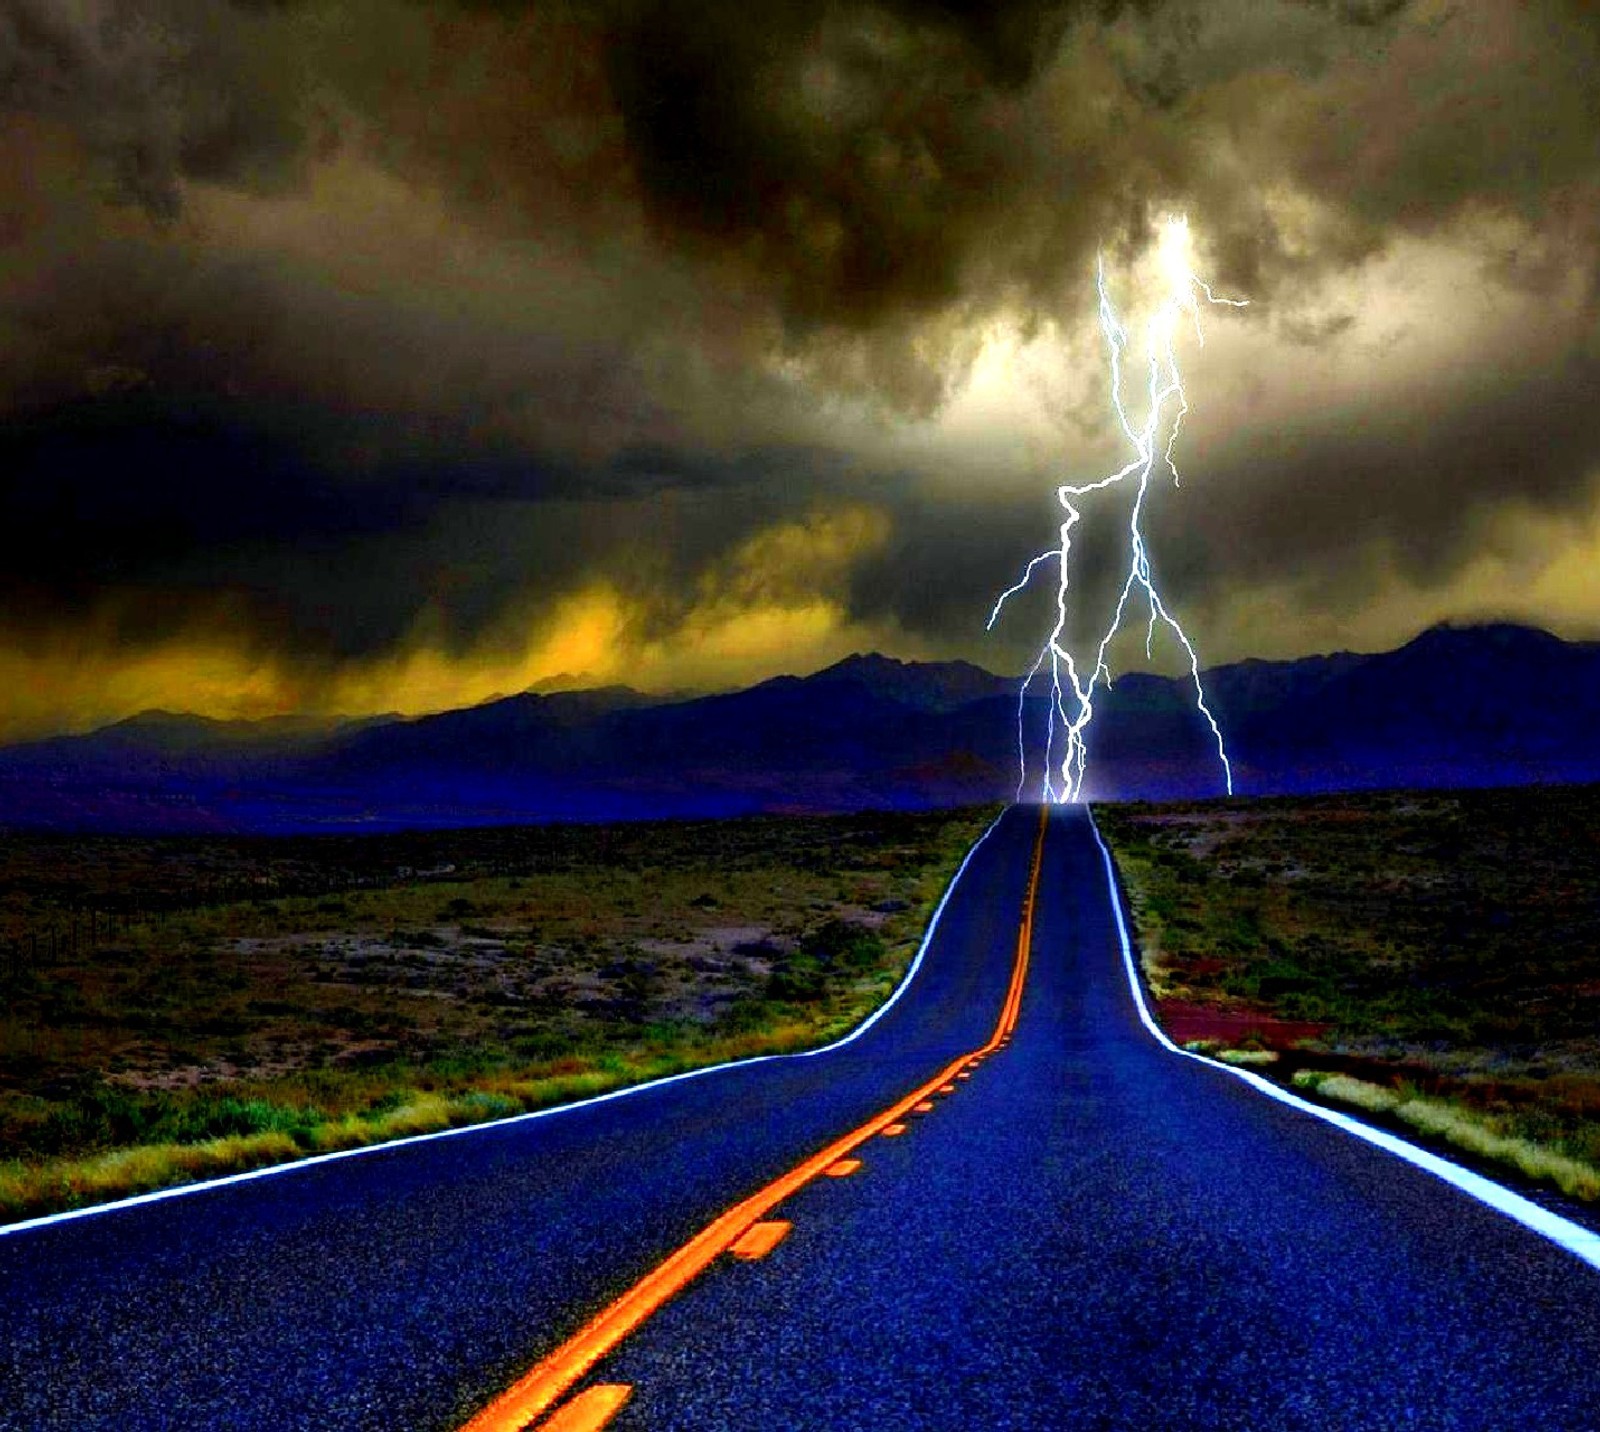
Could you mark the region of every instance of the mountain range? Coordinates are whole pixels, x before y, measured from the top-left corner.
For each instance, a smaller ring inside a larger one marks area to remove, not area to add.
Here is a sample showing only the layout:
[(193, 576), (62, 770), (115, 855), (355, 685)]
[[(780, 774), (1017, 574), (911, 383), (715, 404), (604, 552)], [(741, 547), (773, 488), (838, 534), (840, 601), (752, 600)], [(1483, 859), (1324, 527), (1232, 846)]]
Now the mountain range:
[[(0, 827), (65, 830), (264, 833), (920, 807), (1012, 797), (1018, 785), (1018, 682), (961, 662), (916, 663), (863, 654), (807, 677), (779, 677), (740, 691), (690, 699), (652, 698), (622, 687), (516, 696), (425, 717), (331, 721), (297, 718), (235, 723), (153, 711), (93, 732), (0, 748)], [(1228, 742), (1236, 794), (1268, 795), (1379, 787), (1430, 787), (1600, 780), (1600, 643), (1572, 643), (1532, 628), (1502, 624), (1434, 627), (1395, 651), (1235, 663), (1203, 674), (1208, 699)], [(1129, 672), (1096, 702), (1087, 793), (1101, 799), (1175, 799), (1222, 794), (1222, 774), (1212, 736), (1194, 707), (1191, 681)], [(1023, 706), (1020, 725), (1032, 757), (1047, 708), (1041, 685)], [(1034, 795), (1040, 770), (1035, 760), (1026, 789)]]

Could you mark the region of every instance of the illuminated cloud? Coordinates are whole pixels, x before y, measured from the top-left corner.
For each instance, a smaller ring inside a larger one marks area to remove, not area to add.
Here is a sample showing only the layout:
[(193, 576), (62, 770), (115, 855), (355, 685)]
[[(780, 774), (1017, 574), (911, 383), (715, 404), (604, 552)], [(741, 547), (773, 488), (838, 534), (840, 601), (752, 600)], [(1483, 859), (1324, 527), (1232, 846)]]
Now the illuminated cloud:
[(132, 613), (106, 611), (95, 621), (55, 631), (34, 649), (0, 652), (0, 687), (11, 694), (0, 715), (0, 740), (22, 739), (62, 729), (82, 730), (152, 709), (191, 712), (219, 719), (250, 719), (294, 713), (326, 716), (413, 715), (474, 704), (523, 691), (623, 684), (645, 692), (687, 694), (752, 682), (780, 673), (812, 671), (854, 652), (905, 642), (905, 634), (852, 619), (846, 598), (852, 574), (862, 560), (881, 549), (889, 536), (888, 519), (875, 509), (849, 505), (760, 529), (697, 576), (682, 603), (629, 592), (622, 582), (600, 580), (535, 607), (504, 612), (465, 644), (454, 638), (438, 608), (428, 608), (392, 650), (351, 658), (310, 660), (242, 640), (236, 610), (214, 605), (203, 624), (145, 641), (132, 626)]

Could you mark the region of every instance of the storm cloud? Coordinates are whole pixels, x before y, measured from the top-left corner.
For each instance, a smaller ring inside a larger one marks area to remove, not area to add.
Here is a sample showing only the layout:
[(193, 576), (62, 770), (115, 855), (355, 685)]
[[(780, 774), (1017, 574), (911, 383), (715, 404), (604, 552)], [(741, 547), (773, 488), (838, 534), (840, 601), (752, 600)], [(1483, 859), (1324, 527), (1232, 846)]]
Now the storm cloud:
[[(1439, 615), (1516, 615), (1576, 633), (1600, 632), (1600, 608), (1567, 579), (1600, 505), (1600, 444), (1588, 419), (1600, 367), (1600, 27), (1580, 0), (1319, 0), (969, 4), (956, 0), (527, 4), (506, 0), (0, 0), (0, 644), (39, 690), (60, 678), (52, 657), (134, 679), (69, 684), (0, 720), (0, 733), (66, 728), (158, 703), (232, 712), (453, 704), (519, 681), (613, 679), (684, 689), (813, 665), (862, 643), (1019, 669), (1037, 636), (1020, 617), (985, 639), (988, 601), (1053, 534), (1052, 486), (1119, 461), (1093, 307), (1096, 257), (1125, 297), (1164, 215), (1188, 213), (1206, 277), (1252, 307), (1211, 317), (1206, 347), (1186, 351), (1194, 401), (1183, 488), (1164, 495), (1152, 527), (1158, 564), (1207, 657), (1266, 650), (1251, 593), (1320, 643), (1396, 637)], [(1482, 574), (1510, 552), (1529, 579), (1497, 601)]]

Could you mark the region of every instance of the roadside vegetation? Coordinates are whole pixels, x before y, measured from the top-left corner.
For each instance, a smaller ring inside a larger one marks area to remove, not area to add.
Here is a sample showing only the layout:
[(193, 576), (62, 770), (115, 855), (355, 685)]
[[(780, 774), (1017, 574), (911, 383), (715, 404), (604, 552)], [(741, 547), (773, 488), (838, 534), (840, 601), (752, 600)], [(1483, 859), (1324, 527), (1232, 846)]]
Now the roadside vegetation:
[(534, 1110), (706, 1064), (815, 1046), (845, 1033), (885, 999), (906, 970), (938, 897), (994, 809), (474, 831), (354, 838), (126, 840), (7, 837), (0, 848), (0, 1222), (206, 1177)]
[(1164, 1026), (1176, 1041), (1205, 1050), (1447, 1151), (1589, 1200), (1600, 1200), (1600, 786), (1099, 807), (1096, 814), (1130, 896), (1145, 977)]

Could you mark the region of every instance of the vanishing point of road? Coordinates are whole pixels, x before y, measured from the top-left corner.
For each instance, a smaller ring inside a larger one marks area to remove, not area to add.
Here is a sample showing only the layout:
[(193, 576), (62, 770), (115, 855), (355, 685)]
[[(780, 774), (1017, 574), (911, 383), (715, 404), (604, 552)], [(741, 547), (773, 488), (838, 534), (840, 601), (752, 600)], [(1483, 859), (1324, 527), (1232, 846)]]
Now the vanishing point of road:
[(1600, 1271), (1443, 1181), (1151, 1038), (1132, 1000), (1101, 854), (1086, 812), (1009, 810), (971, 856), (900, 999), (858, 1037), (821, 1055), (751, 1062), (588, 1105), (0, 1235), (0, 1429), (447, 1429), (518, 1425), (530, 1409), (548, 1426), (626, 1429), (1445, 1429), (1600, 1428)]

